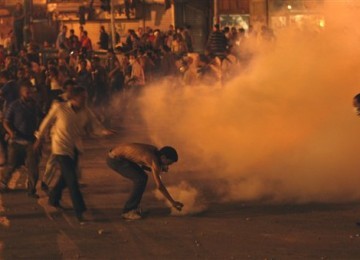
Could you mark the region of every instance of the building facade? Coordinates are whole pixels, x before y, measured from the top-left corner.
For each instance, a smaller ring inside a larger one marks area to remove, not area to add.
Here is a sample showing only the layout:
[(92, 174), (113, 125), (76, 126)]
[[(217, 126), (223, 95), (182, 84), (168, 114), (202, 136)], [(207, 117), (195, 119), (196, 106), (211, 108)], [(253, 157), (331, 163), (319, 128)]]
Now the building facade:
[(120, 35), (125, 36), (128, 30), (149, 27), (154, 29), (167, 30), (171, 24), (177, 27), (189, 27), (193, 37), (194, 51), (202, 51), (211, 29), (214, 23), (219, 23), (223, 28), (224, 26), (248, 29), (250, 25), (261, 24), (276, 28), (280, 28), (295, 23), (301, 24), (305, 21), (312, 20), (316, 22), (324, 18), (316, 11), (326, 0), (112, 0), (111, 4), (114, 10), (113, 23), (111, 21), (111, 13), (103, 9), (104, 2), (110, 4), (109, 0), (90, 0), (83, 2), (85, 0), (0, 0), (0, 34), (6, 34), (12, 29), (12, 12), (17, 1), (22, 3), (25, 11), (28, 15), (28, 23), (32, 37), (38, 42), (48, 41), (53, 43), (61, 25), (65, 24), (77, 34), (79, 33), (79, 24), (85, 22), (84, 27), (95, 44), (99, 38), (99, 29), (102, 24), (110, 34), (113, 24), (115, 29)]

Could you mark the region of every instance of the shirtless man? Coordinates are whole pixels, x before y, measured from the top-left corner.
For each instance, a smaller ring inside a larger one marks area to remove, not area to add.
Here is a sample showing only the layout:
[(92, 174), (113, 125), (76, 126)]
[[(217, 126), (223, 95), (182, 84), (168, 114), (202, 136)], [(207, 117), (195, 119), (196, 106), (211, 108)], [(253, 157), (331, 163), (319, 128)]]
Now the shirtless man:
[(180, 211), (184, 207), (182, 203), (174, 200), (171, 196), (162, 182), (160, 178), (161, 172), (167, 172), (170, 165), (178, 160), (178, 154), (174, 148), (167, 146), (159, 149), (151, 145), (136, 143), (129, 144), (124, 144), (117, 146), (110, 151), (107, 158), (107, 163), (109, 167), (133, 182), (133, 188), (130, 196), (123, 209), (122, 218), (129, 220), (137, 220), (142, 218), (138, 209), (142, 196), (146, 187), (148, 177), (145, 171), (151, 172), (157, 188), (171, 204), (175, 208)]

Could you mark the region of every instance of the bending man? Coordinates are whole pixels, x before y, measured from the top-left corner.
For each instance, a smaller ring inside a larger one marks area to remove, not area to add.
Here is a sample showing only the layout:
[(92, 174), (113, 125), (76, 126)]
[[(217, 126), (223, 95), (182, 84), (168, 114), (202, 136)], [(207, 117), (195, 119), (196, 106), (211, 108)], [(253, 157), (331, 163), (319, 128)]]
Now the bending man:
[(184, 207), (182, 203), (174, 200), (171, 196), (162, 182), (160, 178), (161, 172), (167, 172), (170, 165), (178, 160), (178, 155), (175, 149), (167, 146), (160, 149), (150, 145), (137, 143), (130, 144), (122, 144), (112, 149), (108, 154), (107, 163), (109, 167), (133, 182), (133, 189), (128, 200), (125, 204), (122, 216), (124, 219), (133, 220), (142, 219), (138, 208), (143, 194), (146, 187), (148, 177), (145, 171), (151, 171), (153, 177), (156, 185), (159, 190), (171, 204), (175, 208), (180, 211)]

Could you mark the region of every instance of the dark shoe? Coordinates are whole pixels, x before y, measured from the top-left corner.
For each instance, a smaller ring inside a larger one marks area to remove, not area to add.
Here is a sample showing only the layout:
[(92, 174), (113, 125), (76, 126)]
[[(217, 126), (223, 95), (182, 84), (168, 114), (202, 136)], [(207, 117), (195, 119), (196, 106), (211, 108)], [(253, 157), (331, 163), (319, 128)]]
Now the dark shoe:
[(65, 209), (59, 202), (55, 203), (53, 203), (49, 201), (48, 200), (48, 205), (49, 205), (58, 209), (63, 210)]
[(86, 188), (88, 185), (84, 183), (79, 183), (79, 187), (82, 188)]
[(83, 214), (76, 214), (76, 217), (80, 225), (84, 225), (89, 221), (83, 217)]
[(76, 217), (79, 222), (83, 222), (84, 220), (84, 218), (82, 214), (76, 214)]
[(28, 197), (36, 199), (39, 199), (40, 198), (39, 195), (38, 195), (35, 193), (28, 193)]

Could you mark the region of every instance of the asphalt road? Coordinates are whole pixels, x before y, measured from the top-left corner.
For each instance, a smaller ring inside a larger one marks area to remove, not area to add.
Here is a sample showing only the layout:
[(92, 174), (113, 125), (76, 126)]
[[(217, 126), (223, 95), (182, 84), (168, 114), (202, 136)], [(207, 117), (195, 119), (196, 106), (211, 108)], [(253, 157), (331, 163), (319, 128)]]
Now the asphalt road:
[[(172, 216), (166, 204), (154, 196), (154, 187), (151, 177), (141, 206), (146, 209), (144, 219), (137, 221), (126, 221), (120, 218), (121, 210), (130, 189), (130, 183), (107, 167), (105, 163), (106, 151), (117, 142), (126, 141), (147, 141), (146, 138), (132, 134), (131, 138), (121, 128), (117, 135), (109, 138), (95, 139), (87, 139), (85, 143), (86, 153), (80, 158), (83, 171), (82, 189), (88, 209), (87, 217), (90, 221), (83, 225), (76, 222), (67, 191), (62, 202), (68, 209), (59, 211), (47, 205), (47, 198), (45, 193), (39, 190), (40, 200), (27, 198), (25, 188), (25, 175), (19, 172), (14, 175), (10, 185), (13, 190), (0, 196), (0, 259), (16, 259), (20, 258), (31, 259), (360, 259), (360, 228), (355, 225), (356, 220), (360, 220), (360, 207), (357, 203), (343, 204), (270, 205), (259, 202), (240, 202), (224, 203), (211, 198), (205, 194), (207, 209), (198, 214), (183, 216)], [(166, 178), (164, 182), (170, 186), (184, 180), (196, 186), (198, 182), (193, 175), (184, 173), (180, 176)], [(45, 151), (43, 162), (48, 155)]]

